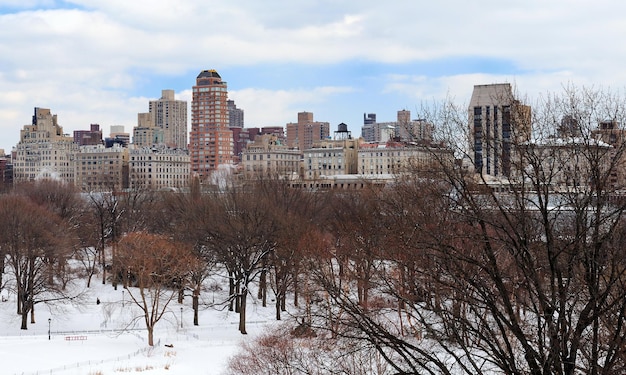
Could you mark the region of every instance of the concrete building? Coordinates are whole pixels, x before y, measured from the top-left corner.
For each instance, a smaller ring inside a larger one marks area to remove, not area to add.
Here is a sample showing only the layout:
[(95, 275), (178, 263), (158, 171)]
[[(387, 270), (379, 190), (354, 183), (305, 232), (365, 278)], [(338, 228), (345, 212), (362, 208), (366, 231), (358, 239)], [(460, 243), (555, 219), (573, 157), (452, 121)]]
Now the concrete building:
[(129, 184), (131, 189), (148, 189), (152, 190), (179, 189), (185, 188), (189, 186), (190, 174), (190, 158), (187, 150), (167, 148), (164, 144), (159, 146), (132, 148), (129, 151)]
[(207, 178), (209, 174), (221, 165), (233, 165), (233, 139), (232, 132), (229, 128), (227, 84), (221, 78), (216, 70), (204, 70), (197, 77), (195, 86), (193, 86), (190, 142), (189, 146), (192, 173), (196, 174), (201, 180)]
[(150, 113), (138, 113), (138, 125), (133, 128), (133, 144), (137, 147), (148, 147), (160, 144), (164, 144), (164, 130), (161, 128), (156, 126), (154, 122), (154, 116)]
[(328, 139), (330, 132), (330, 126), (328, 122), (320, 122), (314, 121), (313, 113), (309, 112), (300, 112), (298, 115), (298, 123), (286, 123), (287, 142), (287, 146), (291, 148), (297, 148), (302, 151), (310, 149), (314, 142), (326, 139)]
[(358, 152), (358, 164), (359, 168), (358, 173), (362, 175), (392, 175), (396, 176), (405, 173), (433, 172), (439, 170), (443, 167), (441, 163), (445, 161), (450, 167), (454, 161), (454, 157), (451, 150), (430, 145), (416, 145), (399, 142), (389, 142), (385, 144), (368, 143), (360, 145)]
[(358, 173), (358, 158), (359, 140), (356, 139), (346, 138), (347, 139), (318, 141), (310, 148), (303, 152), (303, 166), (304, 172), (302, 177), (306, 180), (315, 180), (325, 176), (354, 174)]
[(73, 132), (74, 142), (80, 146), (89, 145), (94, 145), (103, 144), (102, 132), (99, 124), (90, 124), (90, 130), (77, 130)]
[(514, 98), (511, 85), (506, 84), (475, 85), (469, 107), (470, 139), (470, 155), (475, 173), (497, 177), (511, 177), (512, 161), (516, 145), (530, 140), (530, 107), (523, 105)]
[(24, 126), (20, 133), (20, 141), (13, 149), (14, 181), (19, 182), (28, 181), (43, 178), (56, 179), (70, 183), (74, 183), (74, 170), (73, 157), (78, 149), (78, 145), (74, 141), (73, 137), (63, 133), (63, 128), (58, 124), (57, 115), (52, 115), (49, 109), (35, 107), (32, 123)]
[(162, 90), (162, 95), (160, 99), (149, 102), (149, 113), (151, 114), (155, 127), (161, 129), (163, 134), (163, 141), (169, 148), (178, 148), (187, 149), (187, 136), (188, 132), (187, 123), (187, 102), (182, 100), (176, 100), (174, 90)]
[(382, 122), (376, 122), (376, 115), (372, 114), (364, 115), (364, 124), (362, 128), (362, 136), (365, 142), (374, 143), (385, 143), (389, 141), (393, 141), (412, 142), (426, 144), (431, 143), (433, 134), (434, 126), (430, 123), (421, 119), (411, 119), (411, 112), (407, 110), (397, 111), (397, 117), (396, 121)]
[(107, 147), (101, 145), (91, 145), (81, 146), (75, 155), (74, 161), (75, 169), (75, 185), (82, 191), (87, 192), (120, 191), (129, 187), (128, 173), (129, 149), (119, 144), (115, 144), (111, 147)]
[(284, 178), (293, 179), (300, 176), (302, 154), (299, 150), (288, 148), (275, 134), (265, 134), (256, 137), (255, 141), (249, 144), (242, 154), (241, 164), (243, 173), (246, 178), (252, 178), (255, 176), (278, 176)]
[(373, 113), (367, 114), (364, 113), (363, 118), (363, 125), (361, 129), (361, 136), (365, 142), (377, 142), (375, 125), (376, 123), (376, 114)]
[(0, 149), (0, 191), (4, 191), (4, 190), (12, 185), (13, 181), (13, 165), (11, 160), (11, 156), (5, 154), (4, 149)]
[(233, 132), (234, 147), (236, 158), (239, 162), (242, 153), (250, 143), (254, 142), (258, 136), (262, 135), (271, 134), (276, 136), (278, 141), (283, 145), (286, 145), (286, 139), (283, 127), (276, 126), (274, 127), (264, 127), (260, 128), (256, 127), (248, 128), (236, 128), (230, 127)]
[(229, 128), (244, 128), (244, 113), (243, 109), (238, 109), (234, 101), (235, 100), (228, 100), (227, 103), (229, 118)]

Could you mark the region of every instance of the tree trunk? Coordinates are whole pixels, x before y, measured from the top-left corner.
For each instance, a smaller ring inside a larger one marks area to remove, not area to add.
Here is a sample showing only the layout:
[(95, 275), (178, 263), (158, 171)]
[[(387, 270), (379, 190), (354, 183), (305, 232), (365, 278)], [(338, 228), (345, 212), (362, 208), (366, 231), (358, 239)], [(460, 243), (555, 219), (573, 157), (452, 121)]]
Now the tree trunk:
[(148, 326), (147, 328), (148, 334), (148, 345), (152, 347), (153, 345), (154, 347), (154, 330), (152, 326)]
[(199, 324), (198, 310), (199, 308), (199, 298), (198, 294), (195, 289), (192, 297), (193, 317), (194, 326), (198, 326)]
[(276, 320), (280, 321), (281, 319), (281, 301), (282, 299), (279, 292), (279, 294), (276, 296), (275, 310), (276, 308)]
[(262, 270), (260, 276), (258, 295), (258, 299), (262, 299), (262, 307), (267, 307), (267, 270)]
[(235, 284), (235, 312), (239, 313), (242, 301), (240, 290), (240, 283), (238, 280)]
[(293, 275), (293, 288), (294, 296), (293, 300), (295, 308), (296, 307), (298, 307), (299, 303), (298, 304), (299, 294), (299, 290), (298, 275), (296, 270)]
[(28, 311), (23, 310), (22, 314), (21, 315), (21, 325), (20, 329), (23, 330), (27, 330), (28, 328)]
[(229, 296), (231, 296), (229, 306), (229, 311), (233, 311), (234, 307), (233, 309), (234, 304), (232, 296), (236, 295), (235, 294), (235, 285), (233, 273), (230, 270), (229, 273)]
[(240, 295), (240, 298), (237, 299), (240, 300), (239, 313), (239, 330), (241, 334), (247, 334), (246, 329), (246, 308), (247, 292), (247, 288), (244, 286)]
[(3, 278), (5, 266), (5, 256), (4, 254), (0, 254), (0, 291), (2, 291), (3, 285)]
[(99, 253), (100, 259), (100, 263), (102, 267), (102, 285), (106, 284), (106, 260), (105, 255), (104, 234), (104, 230), (101, 226), (101, 237), (102, 245)]

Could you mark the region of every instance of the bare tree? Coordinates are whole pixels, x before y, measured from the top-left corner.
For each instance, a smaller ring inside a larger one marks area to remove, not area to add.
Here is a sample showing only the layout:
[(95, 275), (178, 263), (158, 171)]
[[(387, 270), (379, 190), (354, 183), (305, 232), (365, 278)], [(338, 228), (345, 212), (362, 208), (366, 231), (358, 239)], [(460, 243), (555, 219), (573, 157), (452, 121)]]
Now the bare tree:
[[(376, 198), (383, 202), (385, 233), (392, 248), (379, 258), (372, 279), (373, 291), (384, 298), (399, 301), (395, 307), (384, 303), (364, 309), (352, 289), (341, 287), (338, 281), (337, 263), (328, 263), (314, 271), (317, 282), (329, 293), (331, 318), (340, 324), (339, 335), (372, 343), (398, 373), (467, 374), (501, 373), (510, 374), (619, 374), (625, 371), (624, 353), (626, 349), (626, 296), (623, 292), (626, 281), (625, 252), (626, 232), (623, 166), (625, 143), (610, 139), (624, 139), (622, 125), (626, 119), (626, 101), (617, 95), (595, 90), (568, 88), (564, 95), (546, 96), (533, 105), (532, 116), (515, 102), (507, 107), (498, 107), (498, 124), (507, 124), (506, 131), (527, 133), (532, 128), (532, 137), (511, 135), (507, 151), (506, 172), (499, 177), (443, 163), (439, 175), (417, 176), (414, 187), (425, 187), (424, 182), (431, 184), (431, 188), (411, 188), (411, 181), (396, 185)], [(463, 109), (456, 114), (452, 105), (422, 116), (437, 126), (467, 126), (468, 113)], [(475, 154), (464, 141), (455, 152), (472, 160)], [(448, 131), (455, 136), (466, 133), (464, 129)], [(565, 128), (576, 131), (563, 132), (563, 118), (569, 119)], [(329, 315), (320, 313), (318, 319)]]
[(262, 335), (251, 342), (243, 344), (242, 351), (229, 360), (228, 373), (240, 375), (264, 374), (273, 375), (307, 374), (314, 375), (330, 374), (375, 375), (393, 375), (392, 369), (370, 344), (342, 339), (330, 340), (326, 337), (299, 337), (287, 325), (276, 331)]
[(0, 215), (4, 220), (3, 230), (0, 234), (0, 244), (8, 256), (8, 263), (15, 280), (15, 289), (17, 296), (17, 313), (21, 315), (21, 329), (27, 330), (29, 313), (31, 322), (35, 324), (34, 309), (35, 305), (41, 303), (50, 303), (69, 298), (55, 280), (55, 264), (64, 264), (69, 253), (66, 249), (71, 247), (65, 235), (67, 228), (59, 217), (24, 197), (13, 195), (5, 195), (0, 198)]
[(125, 284), (130, 284), (130, 278), (136, 287), (128, 287), (127, 292), (134, 304), (140, 308), (148, 333), (148, 345), (154, 346), (154, 327), (163, 317), (167, 313), (170, 302), (175, 299), (179, 290), (174, 286), (175, 280), (181, 279), (184, 274), (188, 272), (193, 259), (190, 249), (161, 235), (156, 235), (143, 232), (134, 232), (125, 236), (119, 243), (116, 261), (119, 262), (119, 268), (124, 267)]
[(209, 216), (205, 217), (207, 226), (203, 228), (205, 244), (215, 252), (218, 261), (225, 266), (229, 274), (230, 292), (229, 300), (235, 302), (239, 318), (239, 330), (242, 334), (246, 334), (246, 306), (250, 286), (266, 268), (269, 254), (275, 250), (276, 219), (272, 212), (274, 209), (266, 197), (258, 193), (254, 186), (244, 186), (242, 187), (233, 187), (226, 192), (212, 196), (207, 204), (211, 207)]

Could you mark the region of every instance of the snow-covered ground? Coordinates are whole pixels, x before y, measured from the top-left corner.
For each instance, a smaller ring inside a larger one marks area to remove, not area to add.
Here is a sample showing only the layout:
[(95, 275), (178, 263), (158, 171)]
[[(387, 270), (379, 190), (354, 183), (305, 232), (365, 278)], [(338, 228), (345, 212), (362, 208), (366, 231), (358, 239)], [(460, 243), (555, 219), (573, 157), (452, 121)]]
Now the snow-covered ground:
[(133, 318), (138, 317), (138, 309), (129, 302), (127, 293), (120, 287), (116, 292), (110, 284), (104, 285), (95, 280), (88, 292), (87, 302), (79, 308), (68, 304), (51, 308), (41, 304), (36, 306), (36, 324), (29, 324), (29, 330), (20, 330), (20, 318), (16, 313), (15, 296), (3, 290), (0, 305), (0, 374), (51, 374), (66, 375), (70, 374), (93, 375), (130, 374), (152, 375), (156, 374), (183, 375), (224, 374), (229, 357), (236, 352), (242, 340), (250, 340), (274, 323), (272, 305), (265, 308), (253, 302), (248, 307), (248, 335), (242, 335), (237, 331), (238, 314), (211, 308), (200, 309), (199, 326), (193, 326), (193, 315), (190, 298), (186, 298), (182, 306), (175, 301), (170, 304), (168, 313), (156, 326), (154, 347), (147, 346), (147, 333), (142, 319), (132, 324)]

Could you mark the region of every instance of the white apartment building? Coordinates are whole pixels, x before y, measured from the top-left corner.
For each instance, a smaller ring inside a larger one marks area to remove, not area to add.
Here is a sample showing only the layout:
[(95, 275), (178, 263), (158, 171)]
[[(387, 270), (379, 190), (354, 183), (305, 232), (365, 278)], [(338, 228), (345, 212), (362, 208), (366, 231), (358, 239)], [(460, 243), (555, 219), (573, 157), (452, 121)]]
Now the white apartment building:
[(63, 128), (57, 124), (57, 115), (51, 115), (50, 109), (40, 108), (35, 108), (31, 125), (25, 125), (20, 132), (20, 141), (13, 149), (14, 182), (18, 183), (43, 178), (56, 179), (70, 183), (74, 182), (74, 172), (73, 156), (78, 149), (78, 145), (74, 143), (73, 137), (63, 133)]
[(452, 163), (454, 159), (452, 152), (447, 149), (428, 146), (406, 146), (400, 143), (389, 143), (385, 144), (363, 144), (358, 151), (358, 162), (359, 174), (364, 175), (395, 175), (422, 170), (429, 170), (441, 168), (442, 162), (448, 163)]
[(287, 178), (291, 178), (300, 176), (302, 154), (299, 150), (290, 148), (283, 144), (277, 136), (273, 134), (266, 134), (256, 138), (255, 142), (250, 144), (242, 151), (241, 164), (243, 172), (246, 177), (259, 176), (266, 176), (272, 174)]
[(327, 176), (353, 174), (357, 174), (357, 152), (359, 148), (359, 140), (355, 139), (346, 139), (344, 140), (328, 140), (315, 143), (312, 148), (304, 151), (304, 170), (303, 177), (307, 180), (315, 180), (323, 176)]
[(129, 150), (129, 184), (131, 189), (142, 189), (161, 190), (174, 188), (178, 189), (188, 187), (190, 176), (190, 157), (187, 150), (167, 148), (164, 144), (159, 146), (135, 148)]

